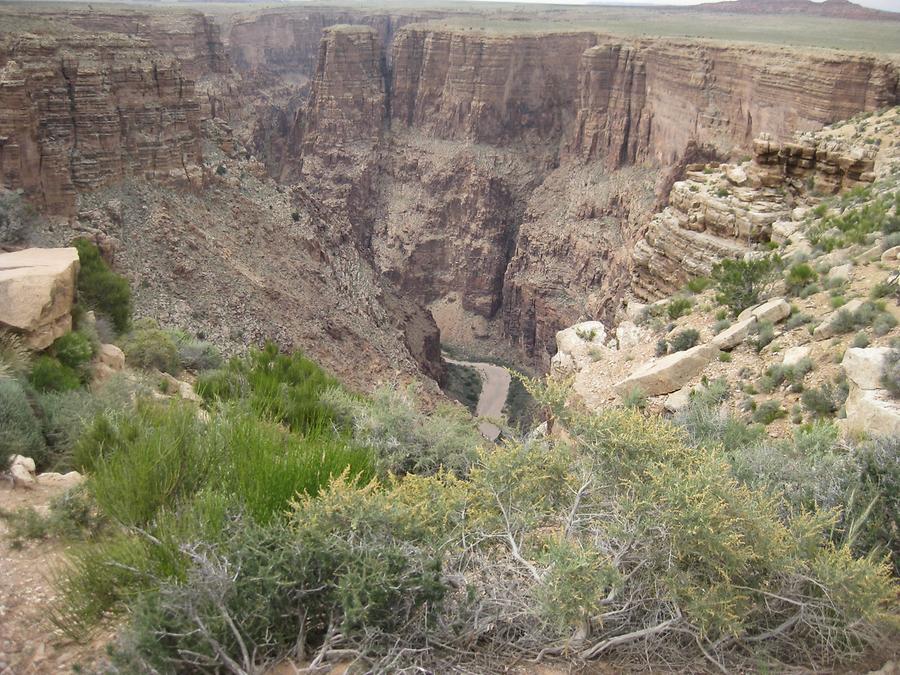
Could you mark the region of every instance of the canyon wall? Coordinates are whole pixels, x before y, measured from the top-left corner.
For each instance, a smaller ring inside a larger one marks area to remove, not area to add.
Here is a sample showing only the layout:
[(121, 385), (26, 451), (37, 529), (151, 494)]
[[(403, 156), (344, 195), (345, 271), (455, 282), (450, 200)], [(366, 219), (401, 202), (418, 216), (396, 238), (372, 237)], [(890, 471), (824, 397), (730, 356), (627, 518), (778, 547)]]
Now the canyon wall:
[(607, 41), (583, 52), (579, 66), (580, 95), (570, 151), (587, 161), (598, 159), (613, 167), (648, 159), (661, 166), (677, 161), (691, 144), (709, 147), (724, 155), (747, 148), (754, 137), (764, 131), (782, 139), (798, 131), (811, 131), (859, 112), (889, 106), (898, 100), (898, 64), (875, 56), (814, 50), (800, 51), (795, 49), (657, 39), (628, 41)]
[[(332, 197), (331, 207), (349, 214), (362, 239), (371, 245), (376, 265), (406, 294), (429, 303), (445, 333), (463, 341), (481, 335), (508, 340), (539, 364), (547, 363), (557, 330), (582, 318), (610, 318), (629, 285), (637, 248), (655, 211), (665, 204), (671, 184), (691, 160), (747, 154), (754, 136), (765, 129), (778, 138), (898, 101), (897, 63), (873, 56), (665, 39), (622, 40), (587, 32), (510, 34), (453, 29), (425, 24), (400, 29), (394, 38), (390, 60), (386, 103), (391, 128), (374, 131), (348, 114), (339, 124), (364, 134), (370, 150), (360, 150), (342, 167), (322, 162), (323, 150), (296, 142), (285, 155), (286, 167), (304, 166), (301, 179), (312, 189)], [(356, 55), (344, 55), (343, 64), (372, 81), (360, 87), (380, 91), (382, 75), (368, 40)], [(298, 121), (315, 119), (321, 105), (316, 95)], [(334, 131), (338, 153), (348, 130)], [(339, 83), (351, 76), (319, 72)], [(315, 171), (308, 171), (308, 156), (316, 157)]]
[(0, 178), (6, 188), (21, 188), (42, 207), (51, 212), (72, 214), (78, 192), (93, 189), (129, 175), (164, 178), (188, 183), (195, 176), (201, 159), (199, 134), (200, 112), (192, 81), (184, 75), (179, 62), (156, 53), (144, 40), (108, 34), (103, 36), (76, 34), (69, 36), (6, 36), (0, 45)]

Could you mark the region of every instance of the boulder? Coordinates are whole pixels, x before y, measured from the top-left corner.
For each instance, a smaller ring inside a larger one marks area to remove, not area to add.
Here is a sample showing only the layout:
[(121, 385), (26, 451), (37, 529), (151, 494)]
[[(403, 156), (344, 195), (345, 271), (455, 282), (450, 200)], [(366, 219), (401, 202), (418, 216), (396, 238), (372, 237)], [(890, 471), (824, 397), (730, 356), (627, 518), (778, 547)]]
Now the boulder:
[(32, 349), (41, 350), (50, 346), (55, 339), (70, 331), (72, 326), (71, 311), (75, 295), (76, 279), (79, 266), (78, 254), (76, 248), (59, 248), (49, 249), (32, 248), (14, 252), (0, 254), (0, 327), (10, 328), (23, 334), (27, 345)]
[(786, 367), (792, 367), (796, 365), (804, 359), (810, 356), (811, 351), (811, 347), (807, 345), (801, 345), (788, 349), (785, 353), (783, 358), (782, 365)]
[(884, 251), (881, 256), (881, 261), (885, 263), (895, 263), (900, 262), (900, 246), (895, 246)]
[(768, 321), (776, 323), (788, 317), (791, 312), (790, 304), (782, 298), (775, 298), (761, 304), (747, 309), (740, 313), (738, 317), (738, 321), (744, 320), (750, 317), (754, 317), (759, 321)]
[(771, 240), (779, 244), (783, 244), (790, 240), (793, 235), (798, 231), (798, 225), (790, 221), (780, 220), (773, 223), (772, 227)]
[(728, 328), (722, 331), (712, 339), (711, 344), (720, 350), (728, 351), (734, 348), (743, 342), (748, 336), (752, 328), (757, 321), (756, 316), (751, 316), (741, 321), (737, 322)]
[(32, 488), (36, 483), (33, 473), (29, 472), (26, 467), (20, 464), (16, 464), (11, 466), (9, 470), (14, 482), (14, 485), (28, 488)]
[(886, 347), (876, 348), (850, 348), (846, 350), (841, 364), (849, 380), (861, 389), (870, 390), (882, 388), (880, 381), (886, 360), (892, 350)]
[(594, 360), (592, 353), (598, 350), (605, 352), (611, 351), (606, 347), (607, 336), (605, 326), (599, 321), (589, 321), (577, 324), (558, 332), (556, 336), (557, 352), (551, 361), (551, 371), (558, 375), (565, 375), (579, 371)]
[(848, 261), (849, 255), (846, 249), (839, 249), (827, 254), (825, 254), (816, 259), (816, 265), (827, 268), (843, 264)]
[(645, 364), (625, 379), (614, 385), (615, 392), (620, 396), (624, 396), (636, 389), (640, 389), (646, 396), (655, 396), (672, 393), (683, 387), (690, 379), (699, 374), (718, 353), (719, 349), (711, 343), (697, 346), (685, 351), (678, 352)]
[(101, 383), (107, 380), (117, 372), (110, 366), (103, 362), (97, 362), (92, 369), (93, 383)]
[(827, 277), (830, 280), (838, 279), (849, 280), (851, 275), (851, 271), (853, 266), (852, 263), (845, 263), (845, 264), (832, 267), (829, 271)]
[(851, 314), (855, 312), (864, 304), (864, 300), (858, 298), (849, 301), (842, 307), (828, 314), (818, 326), (814, 329), (813, 336), (814, 340), (820, 340), (827, 339), (834, 336), (837, 332), (833, 322), (843, 310)]
[(36, 483), (34, 474), (36, 469), (34, 460), (30, 458), (19, 455), (14, 455), (9, 458), (9, 472), (13, 479), (14, 485), (29, 488), (35, 487)]
[(726, 178), (732, 185), (741, 186), (748, 182), (748, 177), (746, 172), (741, 166), (738, 165), (734, 166), (729, 166), (725, 171)]
[(677, 413), (687, 407), (690, 402), (690, 397), (692, 389), (688, 387), (684, 387), (666, 397), (664, 404), (665, 409), (672, 413)]
[(851, 390), (845, 405), (847, 417), (846, 426), (848, 430), (858, 431), (873, 436), (900, 436), (900, 404), (889, 396), (886, 391), (878, 389), (863, 389), (853, 386)]
[(193, 387), (190, 383), (182, 381), (167, 373), (159, 373), (159, 377), (166, 383), (166, 393), (176, 395), (185, 400), (196, 402), (202, 402), (201, 397), (195, 392)]
[(36, 479), (38, 484), (44, 486), (63, 487), (61, 488), (69, 489), (78, 485), (84, 481), (84, 476), (76, 471), (71, 471), (65, 474), (62, 474), (54, 472), (50, 472), (39, 474)]
[(24, 467), (28, 472), (33, 473), (36, 471), (36, 464), (32, 458), (16, 454), (9, 457), (9, 463), (10, 467), (19, 465)]
[(616, 343), (619, 350), (629, 349), (647, 341), (649, 337), (647, 332), (630, 321), (623, 321), (616, 329)]
[(121, 371), (125, 366), (125, 357), (124, 353), (118, 346), (111, 344), (102, 344), (99, 349), (98, 358), (100, 363), (104, 364), (114, 371)]
[(871, 262), (879, 260), (882, 256), (881, 244), (877, 244), (867, 249), (860, 254), (859, 259), (862, 262)]
[(629, 301), (626, 306), (625, 312), (627, 319), (635, 323), (641, 320), (644, 312), (648, 305), (634, 301)]

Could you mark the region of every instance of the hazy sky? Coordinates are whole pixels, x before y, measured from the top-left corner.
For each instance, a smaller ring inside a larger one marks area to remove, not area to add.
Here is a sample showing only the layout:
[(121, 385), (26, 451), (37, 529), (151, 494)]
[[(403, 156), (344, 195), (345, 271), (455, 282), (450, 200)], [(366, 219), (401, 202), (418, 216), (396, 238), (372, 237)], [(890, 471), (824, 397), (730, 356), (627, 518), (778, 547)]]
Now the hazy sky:
[[(642, 4), (649, 5), (653, 4), (660, 5), (691, 5), (703, 2), (718, 1), (716, 0), (597, 0), (600, 2), (607, 2), (610, 4)], [(874, 8), (900, 12), (900, 0), (851, 0), (854, 2), (861, 5)], [(535, 1), (544, 3), (567, 4), (586, 4), (587, 0), (511, 0), (509, 1), (523, 2)]]

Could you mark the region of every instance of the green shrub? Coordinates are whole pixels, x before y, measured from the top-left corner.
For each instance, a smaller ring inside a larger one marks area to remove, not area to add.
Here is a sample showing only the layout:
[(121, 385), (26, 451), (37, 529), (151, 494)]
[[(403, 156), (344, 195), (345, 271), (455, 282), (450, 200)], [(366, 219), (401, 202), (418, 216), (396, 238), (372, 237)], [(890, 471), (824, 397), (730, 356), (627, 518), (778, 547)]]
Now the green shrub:
[(873, 332), (876, 336), (882, 336), (887, 334), (897, 325), (897, 321), (890, 312), (881, 312), (871, 324)]
[(0, 243), (16, 244), (24, 240), (35, 223), (37, 215), (35, 210), (28, 201), (15, 191), (4, 191), (0, 195)]
[(812, 317), (807, 314), (800, 312), (794, 313), (790, 316), (785, 325), (787, 330), (793, 330), (802, 326), (808, 324), (812, 321)]
[(770, 321), (761, 321), (754, 324), (753, 333), (755, 337), (750, 341), (757, 353), (760, 352), (773, 341), (775, 337), (774, 328), (774, 324)]
[(28, 379), (32, 386), (39, 392), (58, 391), (65, 391), (79, 388), (82, 383), (78, 373), (52, 356), (43, 355), (34, 360)]
[(22, 384), (17, 380), (6, 378), (0, 378), (0, 469), (5, 469), (10, 456), (17, 454), (30, 457), (38, 464), (43, 464), (46, 453), (46, 447), (39, 420), (33, 409), (27, 393)]
[(748, 260), (724, 260), (716, 264), (712, 270), (711, 277), (716, 285), (717, 292), (716, 301), (730, 309), (734, 316), (759, 302), (762, 293), (772, 280), (779, 261), (775, 256), (756, 258)]
[(467, 475), (476, 457), (476, 449), (485, 442), (469, 417), (454, 407), (446, 406), (439, 407), (429, 415), (418, 412), (412, 392), (381, 386), (369, 400), (357, 397), (337, 387), (333, 387), (322, 394), (322, 401), (334, 411), (338, 422), (349, 430), (356, 445), (372, 449), (375, 453), (378, 470), (381, 475), (414, 473), (431, 475), (443, 469), (460, 476)]
[(630, 390), (622, 397), (622, 404), (627, 408), (642, 410), (646, 409), (648, 402), (646, 393), (641, 388), (637, 387)]
[(447, 379), (442, 388), (447, 395), (463, 404), (471, 413), (475, 414), (483, 383), (478, 371), (474, 368), (453, 363), (447, 363)]
[(890, 281), (886, 280), (877, 283), (870, 291), (870, 298), (874, 300), (892, 296), (897, 296), (900, 291), (900, 284), (896, 281)]
[(228, 401), (245, 399), (256, 413), (270, 419), (287, 424), (292, 430), (301, 431), (330, 425), (333, 420), (333, 411), (320, 400), (321, 393), (337, 385), (336, 380), (298, 352), (288, 355), (279, 354), (277, 346), (270, 343), (260, 350), (251, 350), (244, 358), (231, 359), (223, 372), (214, 371), (201, 377), (198, 382), (197, 391), (207, 401)]
[(197, 372), (221, 368), (224, 362), (221, 354), (216, 346), (208, 341), (188, 339), (177, 340), (178, 360), (182, 368)]
[(717, 358), (719, 362), (727, 363), (732, 361), (732, 353), (725, 351), (720, 351)]
[(821, 418), (833, 415), (840, 406), (834, 391), (829, 385), (825, 384), (818, 388), (806, 389), (801, 396), (801, 402), (804, 408), (816, 418)]
[(132, 331), (122, 337), (120, 345), (125, 354), (127, 363), (133, 367), (144, 369), (154, 369), (173, 375), (180, 373), (180, 363), (178, 349), (174, 341), (168, 332), (156, 327), (135, 327)]
[(93, 346), (88, 338), (83, 333), (72, 331), (62, 336), (55, 341), (51, 348), (53, 355), (64, 365), (76, 371), (82, 370), (85, 365), (89, 363), (94, 354)]
[(900, 397), (900, 350), (893, 349), (888, 355), (885, 361), (880, 381), (883, 387), (891, 393), (895, 397)]
[(799, 297), (804, 299), (809, 297), (820, 292), (822, 290), (817, 284), (813, 283), (804, 287), (799, 293)]
[(193, 407), (174, 402), (167, 405), (146, 403), (140, 405), (136, 413), (117, 416), (108, 421), (112, 431), (100, 438), (96, 437), (98, 427), (94, 427), (80, 444), (76, 456), (83, 468), (91, 471), (88, 483), (89, 490), (103, 512), (128, 527), (146, 527), (164, 507), (174, 507), (191, 498), (205, 483), (211, 470), (214, 445), (205, 442), (206, 435)]
[(690, 300), (686, 298), (676, 298), (667, 305), (667, 313), (670, 319), (674, 320), (691, 313), (692, 304)]
[(131, 292), (127, 279), (113, 272), (103, 260), (97, 247), (87, 240), (79, 238), (72, 243), (78, 251), (80, 263), (78, 283), (79, 302), (109, 317), (112, 321), (117, 331), (121, 333), (127, 330), (131, 314)]
[(802, 291), (816, 280), (818, 275), (812, 267), (806, 263), (798, 263), (789, 268), (786, 278), (787, 288), (788, 293), (792, 295), (799, 295)]
[(765, 425), (769, 425), (776, 420), (787, 416), (787, 412), (783, 409), (778, 401), (772, 400), (765, 401), (754, 410), (752, 417), (755, 422)]
[(707, 277), (701, 277), (695, 277), (689, 280), (686, 286), (691, 293), (700, 294), (712, 285), (712, 280)]
[(82, 489), (76, 488), (63, 493), (54, 498), (50, 503), (47, 515), (42, 515), (31, 507), (22, 507), (11, 513), (0, 510), (0, 518), (7, 522), (7, 535), (14, 547), (18, 547), (27, 540), (38, 540), (50, 537), (59, 537), (73, 540), (94, 537), (104, 526), (103, 520), (97, 516), (93, 505)]
[(660, 338), (656, 344), (655, 351), (655, 355), (658, 357), (664, 356), (668, 353), (669, 347), (668, 341), (664, 338)]
[(216, 422), (216, 443), (222, 446), (225, 455), (216, 458), (225, 465), (213, 472), (222, 475), (220, 489), (224, 488), (234, 496), (256, 522), (267, 523), (284, 511), (292, 498), (299, 493), (314, 495), (334, 478), (343, 475), (366, 484), (374, 475), (371, 450), (356, 447), (346, 440), (327, 431), (307, 434), (301, 437), (289, 433), (279, 426), (245, 413), (231, 412)]
[(132, 408), (134, 398), (144, 392), (142, 385), (134, 382), (123, 374), (116, 374), (91, 390), (81, 389), (58, 392), (47, 392), (37, 395), (36, 401), (40, 414), (43, 432), (48, 448), (48, 464), (58, 471), (74, 469), (72, 453), (78, 440), (97, 415), (106, 412), (127, 411)]
[(852, 343), (852, 347), (857, 348), (864, 348), (869, 346), (870, 342), (868, 337), (865, 332), (859, 331), (854, 337)]
[(766, 372), (759, 381), (759, 389), (765, 393), (771, 393), (777, 388), (786, 383), (790, 386), (792, 391), (796, 392), (803, 391), (802, 383), (804, 378), (813, 368), (810, 358), (805, 358), (793, 366), (775, 365), (768, 368)]
[(697, 345), (700, 335), (696, 329), (686, 329), (677, 333), (668, 341), (672, 352), (677, 352), (689, 349)]

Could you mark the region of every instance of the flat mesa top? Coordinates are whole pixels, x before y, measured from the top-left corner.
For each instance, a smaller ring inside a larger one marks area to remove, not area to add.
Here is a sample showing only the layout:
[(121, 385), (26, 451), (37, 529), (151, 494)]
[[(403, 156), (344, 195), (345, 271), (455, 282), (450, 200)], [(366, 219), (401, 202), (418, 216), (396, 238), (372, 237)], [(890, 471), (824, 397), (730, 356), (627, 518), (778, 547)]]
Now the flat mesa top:
[[(736, 13), (724, 2), (708, 7), (637, 7), (602, 5), (546, 5), (534, 3), (446, 2), (415, 2), (404, 0), (369, 2), (335, 0), (327, 3), (300, 2), (285, 4), (247, 2), (217, 3), (140, 4), (63, 2), (47, 3), (12, 2), (0, 4), (0, 35), (27, 30), (38, 32), (57, 32), (66, 22), (66, 15), (103, 14), (135, 14), (179, 16), (187, 22), (191, 15), (204, 14), (223, 22), (223, 34), (230, 24), (252, 21), (261, 14), (274, 13), (287, 18), (337, 10), (347, 15), (347, 23), (352, 23), (353, 15), (367, 16), (385, 14), (423, 22), (428, 26), (505, 35), (586, 31), (620, 36), (681, 38), (833, 49), (900, 55), (900, 21), (876, 20), (821, 16), (808, 13), (776, 13), (764, 11)], [(82, 20), (74, 20), (71, 27), (77, 31)]]

